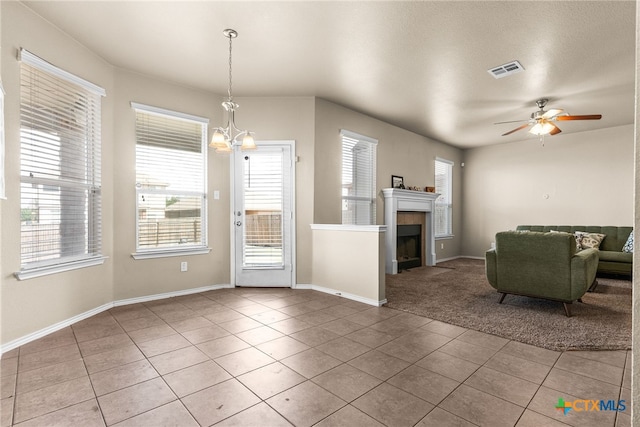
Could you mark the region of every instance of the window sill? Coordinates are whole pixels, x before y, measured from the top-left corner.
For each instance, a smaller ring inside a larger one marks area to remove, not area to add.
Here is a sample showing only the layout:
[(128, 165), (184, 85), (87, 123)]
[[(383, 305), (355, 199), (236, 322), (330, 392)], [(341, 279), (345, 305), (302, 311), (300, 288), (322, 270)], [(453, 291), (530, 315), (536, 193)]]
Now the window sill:
[(170, 257), (183, 256), (198, 255), (207, 254), (211, 252), (211, 248), (203, 247), (201, 248), (193, 248), (177, 250), (148, 251), (132, 253), (131, 256), (136, 260), (152, 259)]
[(88, 259), (77, 261), (43, 267), (25, 269), (15, 273), (14, 276), (20, 281), (57, 273), (103, 264), (107, 257), (103, 256), (99, 256)]
[(452, 234), (445, 234), (447, 235), (443, 235), (435, 236), (435, 240), (442, 240), (453, 239), (455, 236)]

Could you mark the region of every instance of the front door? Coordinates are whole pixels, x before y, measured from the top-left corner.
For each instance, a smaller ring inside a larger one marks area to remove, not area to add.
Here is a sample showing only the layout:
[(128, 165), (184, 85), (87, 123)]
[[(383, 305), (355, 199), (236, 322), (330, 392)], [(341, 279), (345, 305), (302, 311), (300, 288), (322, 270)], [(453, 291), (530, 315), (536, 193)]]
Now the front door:
[(256, 150), (243, 152), (238, 150), (233, 152), (232, 167), (234, 194), (232, 215), (233, 227), (233, 251), (232, 282), (237, 286), (266, 287), (292, 287), (294, 280), (294, 233), (295, 227), (293, 209), (293, 184), (294, 168), (293, 157), (294, 145), (293, 141), (258, 141)]

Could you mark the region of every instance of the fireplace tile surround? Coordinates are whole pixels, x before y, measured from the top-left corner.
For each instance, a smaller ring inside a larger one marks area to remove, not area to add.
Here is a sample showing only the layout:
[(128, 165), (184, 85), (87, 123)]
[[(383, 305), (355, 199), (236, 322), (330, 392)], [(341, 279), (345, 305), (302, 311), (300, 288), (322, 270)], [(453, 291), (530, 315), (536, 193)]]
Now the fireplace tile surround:
[[(384, 200), (384, 216), (387, 229), (385, 245), (386, 249), (385, 270), (387, 274), (398, 274), (397, 247), (397, 225), (406, 221), (402, 218), (406, 212), (416, 213), (408, 217), (415, 218), (415, 214), (423, 218), (422, 223), (423, 245), (422, 252), (425, 265), (435, 265), (436, 261), (435, 248), (434, 221), (433, 215), (435, 200), (441, 194), (392, 188), (382, 189)], [(415, 221), (414, 218), (408, 221)]]

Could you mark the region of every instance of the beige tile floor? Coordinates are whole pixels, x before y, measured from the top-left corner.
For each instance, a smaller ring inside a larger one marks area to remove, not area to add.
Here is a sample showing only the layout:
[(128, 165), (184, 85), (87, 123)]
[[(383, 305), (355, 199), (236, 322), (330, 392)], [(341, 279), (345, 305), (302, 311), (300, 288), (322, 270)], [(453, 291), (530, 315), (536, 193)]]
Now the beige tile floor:
[[(630, 351), (554, 352), (383, 307), (377, 308), (311, 290), (233, 288), (114, 308), (4, 354), (1, 360), (1, 426), (212, 426), (453, 426), (630, 426)], [(561, 412), (554, 408), (559, 399), (626, 400), (627, 411)]]

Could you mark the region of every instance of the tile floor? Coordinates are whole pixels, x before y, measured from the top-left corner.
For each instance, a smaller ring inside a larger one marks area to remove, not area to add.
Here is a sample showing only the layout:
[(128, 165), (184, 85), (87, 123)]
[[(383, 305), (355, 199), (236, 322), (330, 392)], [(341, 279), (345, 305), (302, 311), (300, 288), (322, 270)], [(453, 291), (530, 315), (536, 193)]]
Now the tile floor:
[[(1, 426), (213, 426), (441, 426), (630, 426), (630, 351), (554, 352), (383, 307), (378, 308), (310, 290), (236, 288), (221, 290), (114, 308), (4, 354), (1, 360)], [(626, 411), (570, 412), (566, 415), (554, 408), (560, 397), (567, 401), (582, 399), (626, 400)]]

